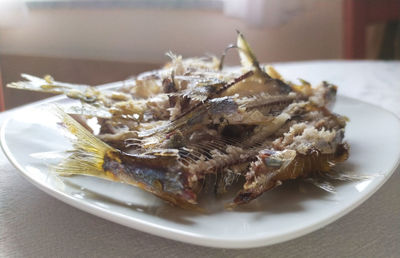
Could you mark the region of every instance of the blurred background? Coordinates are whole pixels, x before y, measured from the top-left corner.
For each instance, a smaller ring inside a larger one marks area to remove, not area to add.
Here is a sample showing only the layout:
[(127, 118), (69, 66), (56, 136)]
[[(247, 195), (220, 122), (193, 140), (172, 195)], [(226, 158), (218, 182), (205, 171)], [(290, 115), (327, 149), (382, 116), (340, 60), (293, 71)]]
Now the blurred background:
[[(391, 60), (400, 58), (400, 0), (198, 0), (42, 0), (0, 0), (0, 87), (0, 109), (7, 109), (49, 96), (41, 94), (4, 88), (7, 83), (20, 80), (20, 73), (27, 73), (39, 76), (50, 74), (58, 81), (96, 85), (121, 80), (147, 70), (157, 68), (169, 60), (165, 53), (170, 50), (185, 57), (200, 56), (211, 53), (219, 56), (228, 44), (235, 42), (237, 29), (244, 33), (258, 57), (259, 61), (265, 63), (296, 61), (338, 59), (378, 59)], [(237, 59), (232, 55), (228, 60), (228, 64), (237, 65)]]

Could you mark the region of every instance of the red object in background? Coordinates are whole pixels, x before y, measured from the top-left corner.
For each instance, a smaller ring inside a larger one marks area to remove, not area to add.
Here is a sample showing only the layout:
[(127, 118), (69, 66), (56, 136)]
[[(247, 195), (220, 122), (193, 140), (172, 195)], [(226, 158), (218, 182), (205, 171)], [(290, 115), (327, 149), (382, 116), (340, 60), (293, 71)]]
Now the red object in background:
[(1, 66), (0, 68), (0, 111), (4, 111), (5, 107), (4, 100), (3, 87), (2, 83)]
[(366, 52), (366, 29), (369, 24), (392, 21), (393, 20), (400, 20), (400, 0), (343, 0), (343, 20), (344, 28), (343, 32), (344, 54), (344, 58), (349, 59), (361, 59), (365, 58)]

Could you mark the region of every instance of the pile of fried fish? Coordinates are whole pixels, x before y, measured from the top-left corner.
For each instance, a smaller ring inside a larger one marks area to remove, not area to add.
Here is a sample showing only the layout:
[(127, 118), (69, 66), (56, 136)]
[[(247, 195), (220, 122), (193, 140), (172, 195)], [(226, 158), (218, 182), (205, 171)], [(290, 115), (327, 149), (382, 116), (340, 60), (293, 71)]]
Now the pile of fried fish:
[[(338, 172), (334, 170), (335, 165), (348, 159), (349, 146), (343, 141), (347, 118), (333, 113), (328, 109), (334, 101), (337, 87), (324, 81), (315, 88), (302, 79), (299, 85), (284, 80), (279, 73), (269, 66), (261, 66), (242, 34), (238, 32), (237, 43), (229, 46), (221, 58), (212, 57), (184, 59), (169, 52), (170, 61), (161, 69), (141, 74), (118, 89), (104, 90), (95, 87), (58, 82), (49, 76), (41, 78), (23, 74), (26, 81), (11, 83), (8, 87), (63, 94), (78, 101), (63, 110), (55, 108), (65, 127), (74, 135), (73, 146), (67, 158), (52, 169), (60, 175), (87, 175), (130, 184), (152, 193), (173, 205), (185, 208), (196, 208), (205, 186), (211, 181), (216, 195), (223, 195), (233, 185), (241, 187), (228, 207), (249, 203), (267, 191), (276, 187), (289, 180), (306, 179), (316, 183)], [(223, 69), (223, 61), (228, 49), (238, 52), (241, 63), (241, 69)], [(95, 119), (100, 130), (94, 130), (88, 121)]]

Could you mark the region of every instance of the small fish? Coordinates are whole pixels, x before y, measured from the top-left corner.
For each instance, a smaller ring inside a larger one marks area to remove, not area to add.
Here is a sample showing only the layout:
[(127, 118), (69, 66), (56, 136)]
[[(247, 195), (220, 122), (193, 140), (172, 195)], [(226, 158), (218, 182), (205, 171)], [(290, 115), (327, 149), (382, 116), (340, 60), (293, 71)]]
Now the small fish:
[(186, 181), (184, 172), (179, 171), (179, 165), (176, 161), (176, 155), (138, 155), (128, 154), (114, 148), (103, 142), (94, 136), (81, 125), (71, 117), (60, 109), (56, 108), (56, 113), (62, 120), (65, 126), (76, 138), (73, 145), (74, 148), (69, 157), (59, 164), (53, 167), (53, 171), (61, 175), (84, 175), (97, 177), (112, 181), (120, 182), (135, 186), (151, 193), (177, 206), (190, 209), (197, 209), (196, 193), (186, 185)]
[(276, 151), (272, 149), (268, 149), (260, 151), (257, 157), (259, 159), (251, 165), (250, 171), (246, 174), (246, 182), (243, 187), (229, 207), (234, 207), (238, 205), (247, 203), (269, 190), (280, 185), (285, 181), (301, 178), (311, 178), (329, 173), (336, 163), (345, 161), (348, 157), (349, 153), (349, 148), (347, 144), (340, 144), (334, 153), (327, 154), (323, 154), (318, 150), (312, 150), (306, 154), (301, 154), (293, 150)]

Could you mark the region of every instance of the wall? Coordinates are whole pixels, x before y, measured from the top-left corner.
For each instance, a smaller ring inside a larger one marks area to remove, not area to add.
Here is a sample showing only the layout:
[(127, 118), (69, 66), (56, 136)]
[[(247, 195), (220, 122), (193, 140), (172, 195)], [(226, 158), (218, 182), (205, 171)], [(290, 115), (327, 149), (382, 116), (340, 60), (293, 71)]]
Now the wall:
[(134, 9), (36, 9), (31, 10), (27, 19), (14, 29), (0, 29), (0, 54), (10, 54), (109, 60), (133, 62), (161, 63), (167, 60), (164, 54), (168, 49), (187, 56), (196, 55), (202, 55), (206, 52), (219, 54), (224, 47), (235, 40), (235, 29), (242, 30), (262, 62), (341, 58), (341, 0), (316, 0), (311, 7), (303, 13), (295, 17), (288, 23), (275, 28), (250, 28), (241, 20), (227, 17), (217, 11)]

